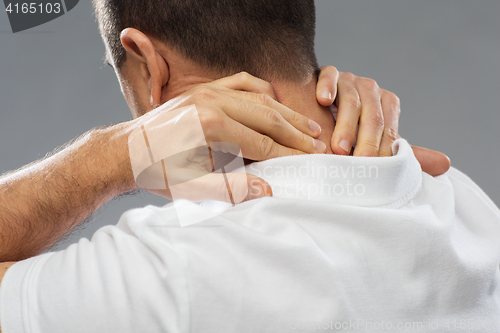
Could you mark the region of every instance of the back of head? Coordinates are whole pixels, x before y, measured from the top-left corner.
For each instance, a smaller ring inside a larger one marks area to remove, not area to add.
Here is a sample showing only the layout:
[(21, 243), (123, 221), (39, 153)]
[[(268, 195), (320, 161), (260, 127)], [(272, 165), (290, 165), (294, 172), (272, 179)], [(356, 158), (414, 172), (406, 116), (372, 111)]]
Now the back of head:
[(314, 0), (93, 0), (101, 32), (115, 68), (119, 69), (125, 60), (125, 51), (120, 42), (120, 34), (123, 29), (132, 27), (160, 40), (179, 51), (184, 56), (221, 77), (244, 71), (269, 81), (279, 80), (300, 81), (310, 76), (318, 68), (314, 50), (315, 24), (315, 11)]

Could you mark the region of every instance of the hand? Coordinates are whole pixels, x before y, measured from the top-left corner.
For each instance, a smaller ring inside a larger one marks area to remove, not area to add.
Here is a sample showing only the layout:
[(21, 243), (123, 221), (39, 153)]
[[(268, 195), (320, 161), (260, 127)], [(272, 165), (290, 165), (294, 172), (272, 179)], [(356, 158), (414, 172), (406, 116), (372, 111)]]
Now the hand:
[[(178, 151), (179, 147), (198, 147), (205, 142), (213, 149), (212, 143), (221, 142), (232, 143), (241, 149), (241, 156), (248, 159), (260, 161), (277, 157), (310, 153), (323, 153), (327, 148), (321, 141), (315, 140), (321, 133), (319, 125), (277, 102), (271, 84), (245, 73), (240, 73), (206, 84), (201, 84), (131, 122), (132, 127), (139, 139), (142, 135), (145, 128), (148, 136), (154, 132), (158, 150), (162, 151), (159, 158), (153, 158), (157, 162), (171, 156), (182, 153), (182, 158), (178, 158), (166, 167), (168, 184), (163, 179), (163, 174), (144, 178), (142, 182), (149, 185), (136, 184), (170, 199), (174, 197), (198, 201), (210, 199), (236, 203), (235, 198), (250, 199), (272, 194), (269, 185), (262, 179), (252, 175), (227, 173), (227, 181), (218, 174), (212, 174), (213, 163), (204, 151)], [(185, 183), (189, 180), (189, 185), (181, 188), (177, 187), (175, 196), (169, 184)], [(182, 112), (178, 110), (191, 105), (196, 105), (196, 111)], [(137, 163), (149, 163), (149, 155), (143, 155)], [(197, 133), (194, 125), (195, 121), (200, 123), (202, 133)], [(140, 155), (140, 150), (132, 147), (129, 151), (137, 151)], [(149, 142), (151, 151), (156, 142)], [(161, 187), (155, 188), (148, 179)], [(163, 186), (164, 190), (156, 191)]]
[[(317, 100), (322, 105), (338, 108), (336, 124), (331, 141), (331, 149), (335, 154), (344, 155), (349, 155), (355, 140), (357, 144), (352, 155), (356, 156), (392, 156), (391, 145), (398, 137), (398, 126), (401, 109), (399, 98), (393, 93), (379, 87), (373, 79), (359, 77), (351, 73), (342, 73), (332, 66), (322, 67), (318, 80), (317, 91)], [(419, 147), (412, 146), (415, 154), (422, 167), (423, 171), (435, 176), (445, 173), (450, 167), (450, 160), (445, 154)]]

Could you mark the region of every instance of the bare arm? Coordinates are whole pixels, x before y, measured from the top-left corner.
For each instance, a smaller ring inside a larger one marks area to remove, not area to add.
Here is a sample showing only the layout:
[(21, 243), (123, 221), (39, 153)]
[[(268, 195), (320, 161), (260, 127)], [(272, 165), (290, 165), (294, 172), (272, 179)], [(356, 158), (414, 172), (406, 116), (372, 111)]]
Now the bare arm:
[[(297, 114), (273, 100), (274, 94), (269, 83), (245, 74), (241, 74), (220, 80), (216, 83), (198, 86), (158, 109), (134, 120), (106, 128), (92, 130), (49, 158), (34, 163), (0, 178), (0, 262), (15, 261), (38, 255), (76, 226), (104, 203), (123, 193), (137, 188), (132, 171), (128, 150), (129, 135), (134, 129), (162, 113), (182, 106), (194, 104), (198, 106), (208, 142), (232, 142), (239, 145), (247, 158), (260, 160), (303, 153), (317, 153), (312, 139), (321, 133), (311, 129), (307, 118)], [(250, 110), (255, 114), (274, 114), (276, 117), (268, 117), (256, 124), (251, 117), (238, 118), (234, 115), (245, 116)], [(262, 187), (269, 186), (263, 180), (249, 176), (248, 183), (256, 181)], [(172, 140), (171, 133), (164, 133), (164, 143), (169, 144)], [(217, 191), (205, 191), (215, 197), (211, 199), (219, 199)], [(275, 142), (285, 140), (288, 147)], [(269, 191), (257, 191), (261, 197)], [(169, 197), (168, 188), (162, 195)]]
[(0, 262), (25, 259), (40, 253), (77, 225), (102, 204), (120, 194), (135, 189), (126, 147), (127, 138), (124, 125), (119, 125), (108, 128), (92, 130), (79, 138), (69, 146), (48, 158), (31, 164), (18, 171), (0, 177)]

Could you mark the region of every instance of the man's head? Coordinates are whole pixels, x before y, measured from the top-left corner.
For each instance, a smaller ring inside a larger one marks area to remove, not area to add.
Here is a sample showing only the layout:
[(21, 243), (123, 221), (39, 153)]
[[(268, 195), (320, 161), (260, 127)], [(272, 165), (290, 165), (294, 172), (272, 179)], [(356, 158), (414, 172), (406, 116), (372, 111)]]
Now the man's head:
[(130, 0), (94, 0), (97, 15), (102, 35), (107, 43), (110, 59), (116, 68), (120, 69), (127, 56), (120, 40), (120, 34), (126, 28), (132, 27), (169, 45), (191, 60), (216, 73), (225, 76), (244, 71), (267, 80), (279, 79), (300, 80), (316, 69), (317, 65), (314, 50), (315, 19), (314, 0)]
[[(113, 64), (122, 84), (122, 88), (128, 100), (138, 94), (145, 92), (131, 84), (127, 86), (132, 76), (152, 69), (151, 63), (143, 70), (130, 70), (126, 68), (129, 61), (134, 58), (146, 58), (149, 47), (140, 41), (143, 36), (151, 40), (159, 70), (165, 78), (159, 79), (160, 83), (168, 82), (170, 66), (168, 54), (180, 55), (195, 65), (209, 77), (214, 79), (244, 71), (271, 82), (281, 81), (300, 82), (310, 78), (317, 68), (317, 63), (314, 51), (315, 11), (314, 0), (107, 0), (93, 0), (101, 32), (106, 45), (108, 61)], [(123, 32), (127, 28), (135, 28)]]

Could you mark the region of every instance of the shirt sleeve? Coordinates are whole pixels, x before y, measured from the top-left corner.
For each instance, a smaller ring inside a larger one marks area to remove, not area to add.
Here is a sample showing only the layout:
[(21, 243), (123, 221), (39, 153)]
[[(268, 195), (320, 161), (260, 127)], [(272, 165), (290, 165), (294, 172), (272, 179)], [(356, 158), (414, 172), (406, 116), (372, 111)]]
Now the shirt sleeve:
[(167, 238), (159, 237), (150, 232), (147, 224), (154, 223), (155, 216), (143, 209), (139, 212), (125, 213), (121, 221), (122, 227), (108, 226), (97, 231), (91, 241), (83, 239), (63, 251), (41, 255), (15, 264), (8, 270), (1, 285), (0, 296), (1, 327), (3, 333), (81, 332), (179, 332), (188, 330), (188, 310), (187, 285), (184, 267)]

